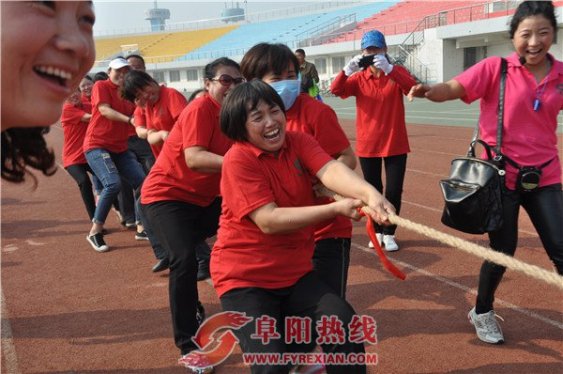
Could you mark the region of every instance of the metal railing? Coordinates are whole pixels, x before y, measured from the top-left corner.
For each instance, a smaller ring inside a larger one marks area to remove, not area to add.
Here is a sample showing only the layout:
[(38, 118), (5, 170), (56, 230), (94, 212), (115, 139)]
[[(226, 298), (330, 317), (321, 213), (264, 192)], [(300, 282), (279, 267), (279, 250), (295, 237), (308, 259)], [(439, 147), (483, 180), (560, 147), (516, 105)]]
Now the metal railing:
[(296, 35), (296, 39), (300, 40), (304, 40), (322, 34), (334, 33), (337, 30), (341, 29), (341, 28), (356, 22), (356, 13), (346, 15), (342, 16), (338, 16), (312, 28), (304, 31)]

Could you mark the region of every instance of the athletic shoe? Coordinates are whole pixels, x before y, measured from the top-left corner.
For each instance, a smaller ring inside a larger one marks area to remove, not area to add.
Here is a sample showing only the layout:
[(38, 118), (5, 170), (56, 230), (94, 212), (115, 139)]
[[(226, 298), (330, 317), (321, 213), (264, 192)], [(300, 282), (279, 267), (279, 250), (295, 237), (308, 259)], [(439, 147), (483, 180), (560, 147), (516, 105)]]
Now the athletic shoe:
[(149, 239), (147, 234), (146, 231), (141, 231), (143, 232), (136, 232), (135, 237), (136, 240), (141, 241), (146, 240), (148, 241)]
[[(376, 233), (376, 237), (380, 246), (381, 246), (382, 242), (383, 234), (380, 233)], [(371, 240), (368, 244), (368, 247), (373, 249), (374, 247), (374, 245)]]
[(210, 374), (214, 372), (213, 366), (209, 362), (207, 357), (194, 351), (193, 351), (184, 355), (178, 360), (178, 364), (182, 365), (186, 368), (188, 373), (199, 374)]
[(395, 240), (395, 236), (393, 235), (384, 235), (383, 238), (383, 243), (384, 249), (388, 252), (398, 251), (399, 247)]
[(477, 314), (474, 307), (469, 311), (468, 316), (469, 322), (474, 325), (478, 338), (483, 341), (487, 343), (494, 344), (502, 344), (504, 340), (503, 334), (500, 325), (496, 319), (496, 316), (502, 320), (502, 318), (496, 315), (494, 311), (492, 310), (487, 313), (481, 314)]
[(105, 252), (109, 250), (109, 246), (107, 246), (103, 238), (103, 234), (101, 233), (97, 233), (93, 235), (88, 235), (86, 238), (87, 240), (93, 248), (95, 250), (98, 252)]
[(128, 229), (135, 229), (137, 226), (136, 222), (134, 221), (129, 222), (125, 221), (120, 223), (122, 224), (121, 225)]

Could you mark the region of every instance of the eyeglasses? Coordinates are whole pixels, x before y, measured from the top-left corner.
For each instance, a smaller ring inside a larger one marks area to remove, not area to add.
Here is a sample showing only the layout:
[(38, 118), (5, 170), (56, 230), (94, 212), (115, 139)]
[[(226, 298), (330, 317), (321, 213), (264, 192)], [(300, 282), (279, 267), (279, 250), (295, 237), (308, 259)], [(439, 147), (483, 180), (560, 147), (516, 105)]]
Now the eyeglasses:
[(222, 74), (219, 78), (212, 78), (209, 80), (213, 81), (217, 81), (223, 86), (227, 87), (233, 84), (239, 84), (246, 81), (243, 77), (234, 78), (231, 76), (226, 74)]

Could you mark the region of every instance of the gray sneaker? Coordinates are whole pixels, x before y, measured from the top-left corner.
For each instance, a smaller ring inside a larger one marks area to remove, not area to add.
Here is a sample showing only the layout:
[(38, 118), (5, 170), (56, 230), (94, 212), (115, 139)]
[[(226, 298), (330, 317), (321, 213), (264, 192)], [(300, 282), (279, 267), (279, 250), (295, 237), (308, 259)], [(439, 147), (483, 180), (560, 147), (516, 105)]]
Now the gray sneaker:
[(496, 315), (493, 310), (483, 314), (477, 314), (474, 307), (469, 311), (468, 316), (469, 322), (474, 325), (478, 338), (483, 341), (487, 343), (494, 344), (502, 344), (504, 340), (503, 334), (500, 326), (496, 318), (502, 319), (501, 317)]

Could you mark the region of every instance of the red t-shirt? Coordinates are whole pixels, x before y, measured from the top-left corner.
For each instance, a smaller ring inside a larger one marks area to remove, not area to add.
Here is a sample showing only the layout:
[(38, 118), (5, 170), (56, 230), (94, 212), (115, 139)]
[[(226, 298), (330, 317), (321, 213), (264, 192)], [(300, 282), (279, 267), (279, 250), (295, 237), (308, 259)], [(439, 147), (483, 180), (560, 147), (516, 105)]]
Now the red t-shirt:
[(282, 234), (265, 234), (248, 218), (248, 214), (260, 207), (272, 202), (281, 207), (314, 206), (314, 197), (310, 180), (331, 158), (310, 135), (297, 132), (287, 132), (284, 146), (276, 157), (272, 154), (264, 152), (249, 143), (235, 143), (229, 152), (225, 155), (221, 183), (221, 190), (223, 198), (222, 211), (217, 238), (211, 257), (211, 274), (214, 286), (219, 296), (232, 289), (244, 287), (257, 287), (269, 289), (277, 289), (292, 286), (303, 276), (312, 270), (313, 241), (312, 232), (313, 228), (309, 227)]
[[(287, 120), (286, 130), (291, 131), (304, 132), (314, 137), (323, 149), (324, 151), (333, 156), (341, 152), (350, 146), (350, 144), (338, 121), (337, 116), (333, 109), (327, 105), (309, 96), (308, 94), (302, 93), (298, 97), (294, 104), (286, 114)], [(352, 230), (352, 224), (349, 218), (342, 216), (337, 216), (336, 218), (324, 222), (316, 226), (315, 235), (315, 241), (330, 238), (351, 238)], [(326, 204), (329, 200), (325, 198), (316, 200), (320, 204)]]
[(215, 154), (224, 155), (233, 143), (220, 131), (219, 119), (220, 105), (208, 95), (196, 100), (184, 109), (171, 131), (157, 160), (143, 184), (141, 195), (142, 204), (149, 204), (154, 202), (168, 200), (181, 201), (200, 206), (208, 206), (219, 194), (220, 173), (203, 173), (192, 170), (187, 166), (184, 155), (184, 149), (194, 146), (200, 146)]
[(145, 109), (137, 106), (135, 109), (134, 114), (133, 113), (135, 127), (147, 127), (147, 123), (145, 113)]
[(86, 97), (82, 97), (82, 103), (76, 106), (67, 102), (63, 106), (61, 121), (61, 125), (63, 129), (64, 140), (62, 156), (63, 165), (65, 168), (72, 165), (81, 164), (86, 164), (87, 162), (84, 155), (83, 146), (84, 139), (88, 126), (89, 122), (82, 122), (81, 120), (84, 115), (91, 112), (91, 105)]
[[(187, 100), (181, 93), (174, 89), (163, 86), (161, 86), (159, 100), (153, 105), (148, 105), (144, 112), (145, 113), (146, 129), (160, 131), (160, 130), (171, 131), (176, 121), (179, 117), (183, 110), (187, 105)], [(162, 145), (150, 145), (156, 158), (162, 150)]]
[(132, 126), (127, 123), (119, 121), (112, 121), (101, 115), (98, 108), (99, 104), (108, 104), (113, 109), (127, 116), (131, 116), (136, 108), (134, 104), (121, 98), (119, 91), (119, 87), (108, 79), (107, 80), (99, 81), (94, 84), (91, 97), (92, 105), (92, 117), (84, 141), (84, 153), (92, 149), (101, 148), (111, 152), (118, 153), (124, 152), (128, 149), (127, 141), (129, 137)]
[(341, 71), (331, 85), (331, 92), (344, 99), (351, 96), (356, 96), (356, 129), (357, 135), (356, 152), (359, 157), (385, 157), (403, 154), (410, 152), (406, 128), (403, 95), (408, 94), (410, 88), (417, 83), (407, 70), (401, 66), (395, 66), (387, 77), (382, 71), (378, 78), (372, 74), (370, 68), (348, 77)]

